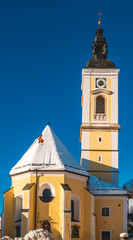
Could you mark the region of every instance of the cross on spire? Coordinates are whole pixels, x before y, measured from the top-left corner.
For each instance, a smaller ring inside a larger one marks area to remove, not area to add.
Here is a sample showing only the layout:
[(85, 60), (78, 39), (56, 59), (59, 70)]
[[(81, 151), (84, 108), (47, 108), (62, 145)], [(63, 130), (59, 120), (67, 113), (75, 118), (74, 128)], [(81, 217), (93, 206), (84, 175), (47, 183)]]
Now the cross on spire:
[(98, 20), (99, 30), (101, 27), (101, 16), (102, 14), (100, 10), (98, 14), (99, 16), (99, 22)]

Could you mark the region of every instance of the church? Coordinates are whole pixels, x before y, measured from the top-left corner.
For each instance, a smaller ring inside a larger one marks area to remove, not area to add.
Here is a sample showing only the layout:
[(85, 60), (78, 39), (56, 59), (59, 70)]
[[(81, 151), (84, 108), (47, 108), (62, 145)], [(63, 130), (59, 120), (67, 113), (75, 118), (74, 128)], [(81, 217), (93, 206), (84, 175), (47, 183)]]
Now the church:
[(31, 230), (37, 229), (42, 227), (52, 233), (56, 240), (70, 240), (74, 239), (85, 240), (118, 240), (120, 233), (127, 232), (127, 218), (128, 192), (118, 186), (119, 175), (118, 158), (118, 135), (120, 128), (118, 121), (118, 81), (119, 69), (116, 69), (112, 61), (107, 59), (107, 44), (103, 35), (103, 31), (101, 28), (101, 22), (99, 21), (99, 26), (96, 32), (96, 36), (93, 43), (92, 59), (86, 64), (86, 68), (82, 69), (82, 81), (81, 85), (82, 93), (81, 99), (82, 113), (82, 122), (80, 130), (81, 152), (81, 160), (80, 165), (71, 155), (48, 124), (39, 136), (35, 140), (27, 151), (11, 170), (10, 175), (12, 182), (12, 187), (3, 194), (2, 235), (3, 236), (10, 236), (11, 238), (22, 237)]

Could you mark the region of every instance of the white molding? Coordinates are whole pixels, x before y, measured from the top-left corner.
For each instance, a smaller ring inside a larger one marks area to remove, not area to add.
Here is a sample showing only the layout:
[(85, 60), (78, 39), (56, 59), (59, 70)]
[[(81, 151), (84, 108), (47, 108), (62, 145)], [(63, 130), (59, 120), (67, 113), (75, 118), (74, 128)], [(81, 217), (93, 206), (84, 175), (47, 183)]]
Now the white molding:
[(123, 232), (127, 232), (127, 214), (128, 208), (127, 199), (124, 199), (123, 202)]
[(76, 176), (71, 174), (71, 173), (68, 173), (64, 174), (64, 176), (65, 177), (78, 180), (86, 182), (88, 178), (88, 176), (83, 176), (85, 177), (81, 176)]
[[(38, 187), (37, 192), (37, 197), (39, 198), (40, 202), (44, 204), (48, 204), (52, 202), (54, 199), (56, 195), (56, 189), (54, 185), (50, 182), (44, 182)], [(46, 202), (40, 201), (42, 200), (38, 197), (43, 195), (42, 194), (42, 193), (45, 188), (49, 188), (49, 190), (51, 190), (52, 195), (53, 199), (51, 200), (49, 201), (51, 202)]]
[(121, 199), (122, 200), (127, 199), (127, 196), (95, 196), (96, 199), (108, 199), (108, 200), (112, 199), (116, 200), (117, 198), (117, 200)]
[[(66, 171), (61, 172), (59, 173), (58, 171), (58, 174), (56, 170), (55, 173), (53, 172), (48, 171), (50, 172), (48, 173), (42, 171), (38, 171), (41, 175), (41, 173), (45, 175), (41, 176), (42, 177), (48, 176), (61, 177), (66, 177), (82, 181), (87, 181), (85, 180), (89, 177), (87, 176), (83, 176), (79, 174), (78, 176), (78, 174), (67, 172), (66, 174)], [(16, 180), (27, 177), (32, 176), (36, 176), (36, 173), (32, 172), (31, 173), (27, 172), (28, 173), (21, 174), (14, 176), (12, 176), (12, 180)]]
[[(107, 95), (104, 93), (96, 93), (93, 97), (93, 113), (92, 120), (93, 118), (93, 123), (104, 123), (108, 122), (108, 99)], [(107, 109), (105, 109), (106, 119), (107, 120), (95, 120), (94, 118), (94, 114), (96, 114), (95, 111), (96, 103), (96, 99), (99, 95), (100, 97), (102, 94), (105, 98), (105, 102), (106, 100), (105, 105), (105, 106)]]
[[(65, 218), (64, 214), (65, 202), (65, 191), (63, 190), (62, 189), (63, 193), (63, 210), (62, 208), (63, 213), (61, 214), (63, 214), (63, 218), (62, 229), (62, 234), (63, 240), (64, 240), (65, 234)], [(61, 207), (61, 204), (60, 205)]]

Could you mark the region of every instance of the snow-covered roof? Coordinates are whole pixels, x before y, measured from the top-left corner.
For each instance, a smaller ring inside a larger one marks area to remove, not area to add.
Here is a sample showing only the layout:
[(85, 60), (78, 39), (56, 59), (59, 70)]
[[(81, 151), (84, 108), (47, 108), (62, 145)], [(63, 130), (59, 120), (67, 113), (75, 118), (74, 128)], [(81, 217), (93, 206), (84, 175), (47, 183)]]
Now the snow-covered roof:
[(39, 138), (34, 141), (34, 142), (28, 150), (12, 169), (11, 168), (10, 174), (11, 176), (17, 174), (29, 171), (39, 170), (43, 171), (44, 170), (48, 171), (53, 170), (65, 170), (70, 172), (77, 173), (82, 175), (87, 176), (89, 175), (87, 171), (83, 168), (80, 165), (72, 156), (68, 151), (63, 144), (58, 138), (49, 126), (47, 125)]
[(88, 189), (92, 194), (97, 195), (123, 195), (121, 196), (126, 195), (127, 197), (128, 193), (126, 190), (125, 190), (117, 186), (115, 186), (109, 183), (99, 180), (97, 177), (90, 175), (89, 181), (88, 184)]

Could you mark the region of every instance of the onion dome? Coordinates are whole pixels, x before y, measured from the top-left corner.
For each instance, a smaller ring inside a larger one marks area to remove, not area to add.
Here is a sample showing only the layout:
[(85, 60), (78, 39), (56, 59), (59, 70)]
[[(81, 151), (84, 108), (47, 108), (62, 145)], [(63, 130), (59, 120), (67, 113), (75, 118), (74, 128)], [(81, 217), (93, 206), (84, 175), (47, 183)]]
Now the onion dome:
[(114, 63), (110, 60), (106, 59), (107, 57), (107, 44), (105, 40), (105, 37), (102, 36), (103, 32), (103, 28), (102, 30), (100, 26), (101, 24), (100, 20), (98, 23), (99, 25), (99, 29), (96, 30), (96, 33), (97, 35), (94, 40), (92, 47), (93, 51), (92, 52), (92, 58), (91, 60), (87, 62), (86, 67), (87, 68), (115, 68), (115, 67)]

